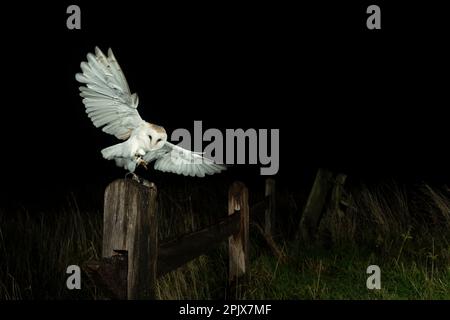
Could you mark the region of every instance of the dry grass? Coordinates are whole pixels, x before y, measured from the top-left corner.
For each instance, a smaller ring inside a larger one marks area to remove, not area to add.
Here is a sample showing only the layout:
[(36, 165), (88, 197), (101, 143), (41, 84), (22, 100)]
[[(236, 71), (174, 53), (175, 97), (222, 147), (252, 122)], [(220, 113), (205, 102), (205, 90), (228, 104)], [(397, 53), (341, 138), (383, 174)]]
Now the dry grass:
[(374, 246), (380, 250), (388, 251), (397, 246), (404, 247), (412, 242), (414, 247), (426, 247), (431, 248), (432, 244), (441, 248), (448, 248), (448, 238), (450, 227), (450, 193), (447, 188), (437, 189), (425, 184), (413, 187), (407, 187), (393, 182), (381, 186), (371, 187), (360, 185), (354, 186), (351, 190), (352, 201), (351, 205), (344, 214), (328, 211), (323, 222), (330, 235), (334, 245), (343, 245), (354, 242), (361, 245), (366, 244), (370, 246)]

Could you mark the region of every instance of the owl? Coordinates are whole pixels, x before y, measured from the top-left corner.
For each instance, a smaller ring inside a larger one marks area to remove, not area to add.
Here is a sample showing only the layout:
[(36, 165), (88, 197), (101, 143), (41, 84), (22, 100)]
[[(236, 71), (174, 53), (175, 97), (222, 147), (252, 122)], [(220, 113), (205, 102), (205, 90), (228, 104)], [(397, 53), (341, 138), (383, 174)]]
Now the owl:
[(199, 177), (220, 172), (226, 167), (215, 163), (210, 159), (204, 157), (202, 153), (194, 152), (173, 144), (167, 141), (167, 133), (163, 127), (143, 120), (137, 110), (139, 99), (136, 93), (131, 94), (127, 81), (111, 49), (109, 49), (107, 57), (97, 46), (94, 53), (87, 53), (87, 61), (80, 62), (82, 73), (77, 73), (75, 77), (77, 81), (83, 84), (79, 89), (86, 112), (95, 127), (100, 128), (106, 133), (113, 135), (122, 142), (100, 150), (103, 158), (115, 161), (116, 165), (125, 169), (133, 174), (137, 166), (147, 167), (150, 162), (155, 161), (153, 169), (189, 176), (195, 176)]

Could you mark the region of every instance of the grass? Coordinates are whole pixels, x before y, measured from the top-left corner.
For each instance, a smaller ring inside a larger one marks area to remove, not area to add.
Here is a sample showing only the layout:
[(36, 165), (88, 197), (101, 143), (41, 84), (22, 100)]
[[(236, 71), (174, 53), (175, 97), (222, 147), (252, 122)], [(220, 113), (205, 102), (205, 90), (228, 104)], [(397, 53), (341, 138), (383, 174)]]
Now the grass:
[[(367, 251), (356, 251), (352, 248), (336, 248), (331, 251), (323, 250), (304, 251), (291, 263), (283, 265), (267, 252), (252, 258), (250, 277), (243, 295), (234, 296), (232, 292), (228, 294), (228, 298), (247, 299), (357, 299), (450, 299), (450, 268), (442, 268), (432, 271), (430, 264), (425, 257), (422, 263), (406, 259), (397, 265), (395, 259), (382, 258)], [(160, 298), (167, 299), (199, 299), (222, 298), (227, 294), (224, 283), (226, 271), (225, 266), (217, 265), (216, 259), (203, 256), (198, 261), (192, 262), (159, 282), (159, 290)], [(382, 290), (368, 290), (366, 286), (367, 274), (367, 266), (377, 264), (381, 269)], [(217, 271), (211, 274), (211, 269)]]
[[(322, 220), (319, 233), (326, 238), (327, 245), (306, 247), (287, 236), (276, 238), (289, 258), (289, 262), (283, 265), (269, 251), (255, 229), (251, 228), (251, 265), (249, 277), (242, 285), (245, 290), (227, 292), (227, 249), (225, 244), (208, 255), (202, 256), (160, 279), (157, 286), (157, 294), (160, 299), (416, 299), (450, 299), (450, 246), (448, 242), (450, 222), (450, 197), (448, 188), (433, 188), (424, 184), (411, 189), (392, 183), (387, 185), (372, 187), (354, 184), (348, 189), (352, 205), (342, 214), (328, 210)], [(65, 285), (67, 265), (80, 265), (87, 260), (99, 258), (101, 245), (102, 215), (101, 210), (80, 209), (72, 196), (62, 210), (45, 212), (29, 212), (23, 209), (13, 215), (0, 213), (0, 299), (105, 299), (89, 278), (83, 277), (81, 290), (67, 290)], [(226, 207), (226, 190), (217, 190), (210, 186), (194, 187), (184, 184), (175, 192), (165, 192), (174, 187), (159, 187), (160, 237), (192, 231), (213, 222)], [(382, 290), (367, 290), (367, 267), (373, 264), (380, 266)], [(285, 226), (281, 224), (277, 229), (286, 231)], [(288, 217), (286, 221), (296, 220)]]
[[(293, 265), (279, 266), (277, 272), (269, 273), (276, 269), (270, 258), (255, 261), (255, 274), (266, 274), (271, 281), (266, 286), (264, 281), (256, 280), (256, 287), (263, 286), (264, 290), (259, 290), (249, 297), (257, 299), (271, 297), (278, 299), (450, 299), (450, 270), (444, 269), (432, 274), (425, 264), (419, 264), (413, 261), (406, 261), (396, 265), (394, 260), (386, 259), (372, 254), (366, 251), (358, 252), (352, 248), (322, 252), (304, 253), (300, 259)], [(367, 275), (366, 270), (368, 266), (373, 264), (380, 265), (382, 290), (368, 290), (366, 286)], [(257, 275), (255, 279), (260, 279)]]

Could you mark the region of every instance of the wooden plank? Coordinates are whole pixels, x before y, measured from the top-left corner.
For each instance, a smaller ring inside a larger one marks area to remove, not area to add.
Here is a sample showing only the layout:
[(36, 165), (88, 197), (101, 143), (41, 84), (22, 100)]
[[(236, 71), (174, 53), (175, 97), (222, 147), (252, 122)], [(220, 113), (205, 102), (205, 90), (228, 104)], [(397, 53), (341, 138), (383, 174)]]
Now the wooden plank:
[(299, 232), (302, 239), (307, 243), (309, 243), (315, 239), (316, 233), (329, 192), (331, 186), (332, 172), (321, 168), (318, 171), (301, 218)]
[(102, 256), (106, 258), (113, 256), (117, 251), (127, 252), (128, 256), (127, 287), (127, 299), (152, 299), (155, 295), (157, 256), (157, 244), (156, 199), (157, 192), (155, 185), (151, 183), (147, 186), (129, 179), (121, 179), (113, 182), (106, 188), (104, 208), (104, 226)]
[(129, 209), (132, 199), (126, 195), (128, 195), (128, 189), (130, 185), (124, 178), (113, 182), (108, 185), (105, 191), (104, 202), (103, 240), (102, 255), (104, 258), (110, 257), (114, 254), (114, 250), (127, 250), (127, 244), (130, 216), (131, 212)]
[(134, 199), (132, 209), (133, 215), (129, 226), (133, 231), (130, 235), (129, 239), (128, 258), (128, 294), (127, 296), (129, 300), (142, 299), (155, 299), (156, 295), (156, 280), (158, 249), (158, 232), (156, 215), (157, 205), (157, 191), (155, 185), (145, 186), (138, 184), (133, 181), (135, 188), (129, 188), (129, 192), (128, 197)]
[(246, 274), (248, 275), (249, 261), (248, 257), (249, 251), (249, 213), (248, 194), (248, 190), (242, 182), (234, 182), (229, 190), (228, 209), (228, 215), (234, 215), (238, 210), (240, 213), (240, 227), (239, 232), (229, 237), (229, 283), (232, 284), (236, 282), (238, 278)]
[(189, 234), (183, 235), (171, 240), (166, 241), (162, 241), (159, 247), (157, 277), (161, 276), (179, 267), (201, 255), (206, 253), (210, 250), (215, 248), (223, 241), (227, 239), (232, 234), (238, 233), (240, 228), (240, 213), (238, 213), (223, 219), (219, 223)]
[(265, 196), (267, 200), (267, 205), (265, 211), (265, 220), (264, 233), (268, 236), (272, 237), (273, 230), (272, 230), (275, 219), (276, 201), (275, 184), (275, 180), (271, 178), (267, 178), (265, 184)]

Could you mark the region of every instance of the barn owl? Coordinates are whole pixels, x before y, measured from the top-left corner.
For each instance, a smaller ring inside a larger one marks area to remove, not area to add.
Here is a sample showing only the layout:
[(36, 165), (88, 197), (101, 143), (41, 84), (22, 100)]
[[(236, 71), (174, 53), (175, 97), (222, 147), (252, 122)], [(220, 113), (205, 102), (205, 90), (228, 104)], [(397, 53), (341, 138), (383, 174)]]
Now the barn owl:
[(82, 73), (76, 73), (76, 80), (85, 85), (80, 87), (80, 95), (85, 106), (87, 115), (96, 127), (124, 141), (106, 148), (101, 151), (103, 157), (108, 160), (115, 160), (116, 165), (134, 173), (137, 166), (141, 165), (147, 168), (148, 163), (155, 161), (154, 168), (161, 171), (191, 176), (203, 177), (208, 174), (212, 174), (222, 171), (225, 167), (216, 163), (199, 153), (188, 150), (167, 141), (167, 133), (163, 127), (144, 121), (140, 116), (137, 110), (139, 100), (136, 93), (131, 94), (127, 81), (111, 49), (108, 50), (108, 57), (97, 46), (94, 53), (87, 53), (87, 62), (81, 62)]

